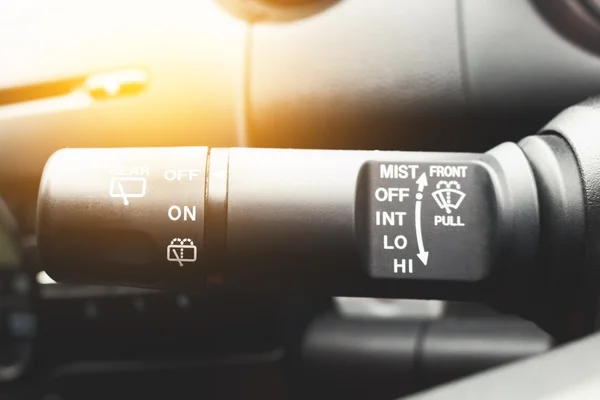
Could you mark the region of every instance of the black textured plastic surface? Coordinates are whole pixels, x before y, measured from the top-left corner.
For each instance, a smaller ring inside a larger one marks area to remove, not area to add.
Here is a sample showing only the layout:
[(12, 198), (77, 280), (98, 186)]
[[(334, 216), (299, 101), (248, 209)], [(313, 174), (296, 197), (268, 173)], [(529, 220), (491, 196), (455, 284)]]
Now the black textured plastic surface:
[(561, 113), (541, 130), (547, 134), (555, 133), (561, 136), (569, 143), (576, 157), (582, 182), (585, 198), (585, 221), (586, 225), (585, 238), (585, 259), (581, 290), (583, 295), (587, 292), (588, 302), (596, 308), (598, 292), (600, 285), (600, 265), (598, 261), (600, 257), (600, 173), (600, 137), (598, 133), (600, 126), (600, 99), (592, 98), (576, 106), (571, 107)]
[(527, 299), (520, 304), (523, 309), (530, 309), (523, 314), (535, 314), (537, 322), (561, 341), (571, 339), (589, 332), (590, 327), (573, 321), (591, 321), (589, 306), (580, 289), (582, 284), (584, 266), (585, 248), (585, 198), (578, 164), (572, 149), (564, 139), (556, 135), (539, 135), (527, 137), (519, 143), (528, 158), (535, 176), (540, 204), (540, 243), (535, 269), (530, 271), (530, 287), (527, 294)]
[(426, 323), (418, 320), (397, 321), (381, 320), (356, 320), (343, 318), (335, 315), (326, 315), (315, 319), (308, 328), (302, 342), (301, 364), (316, 392), (331, 391), (331, 398), (342, 398), (342, 394), (350, 395), (351, 399), (368, 398), (390, 398), (414, 390), (417, 383), (417, 365), (421, 350), (421, 343)]
[(363, 167), (357, 190), (366, 201), (357, 203), (357, 219), (365, 219), (359, 222), (368, 232), (361, 237), (368, 242), (365, 258), (369, 275), (375, 278), (474, 281), (483, 280), (488, 276), (495, 261), (498, 244), (498, 201), (491, 172), (478, 156), (472, 160), (467, 157), (462, 161), (433, 163), (426, 161), (414, 161), (410, 163), (388, 162), (368, 162)]
[(447, 319), (430, 323), (422, 344), (421, 353), (421, 375), (426, 388), (456, 379), (519, 359), (543, 353), (551, 349), (553, 342), (550, 336), (530, 322), (521, 320), (508, 318), (488, 319), (484, 318), (480, 320)]
[(39, 194), (37, 234), (45, 271), (57, 280), (69, 282), (108, 283), (161, 288), (184, 289), (202, 289), (204, 272), (203, 264), (205, 187), (207, 147), (177, 148), (67, 149), (55, 153), (45, 168)]
[[(517, 0), (461, 0), (464, 29), (465, 66), (469, 91), (468, 98), (471, 106), (495, 111), (499, 109), (521, 112), (527, 109), (529, 115), (536, 110), (560, 110), (600, 91), (600, 57), (575, 45), (555, 30), (536, 9), (533, 1)], [(564, 2), (561, 0), (540, 0), (540, 2)], [(516, 120), (514, 125), (519, 125), (522, 121)]]
[[(374, 3), (361, 0), (344, 0), (322, 13), (305, 20), (287, 24), (257, 24), (252, 28), (251, 57), (249, 68), (249, 106), (250, 134), (257, 146), (329, 148), (344, 146), (355, 137), (367, 138), (379, 133), (386, 133), (388, 139), (399, 134), (399, 127), (407, 127), (407, 119), (424, 114), (431, 120), (431, 111), (441, 110), (445, 112), (463, 108), (465, 97), (461, 76), (457, 4), (453, 1), (423, 0), (401, 2), (385, 0)], [(415, 140), (420, 124), (414, 124), (410, 140)]]
[(563, 346), (547, 353), (501, 367), (497, 369), (481, 373), (469, 378), (442, 386), (405, 398), (412, 400), (479, 400), (483, 397), (489, 400), (553, 400), (557, 399), (566, 400), (595, 399), (600, 389), (600, 374), (597, 367), (597, 362), (600, 355), (600, 334), (596, 334), (578, 342)]
[[(518, 145), (506, 143), (484, 154), (229, 148), (211, 150), (208, 157), (206, 148), (72, 149), (56, 152), (46, 167), (40, 191), (38, 213), (39, 246), (48, 273), (57, 280), (68, 282), (103, 283), (172, 289), (201, 289), (206, 278), (212, 289), (236, 292), (287, 292), (475, 300), (487, 299), (494, 294), (505, 297), (506, 291), (526, 282), (515, 279), (532, 260), (537, 246), (538, 222), (537, 195), (530, 167)], [(406, 212), (403, 226), (385, 226), (385, 232), (372, 230), (378, 219), (382, 224)], [(363, 179), (372, 165), (378, 173), (384, 165), (385, 185)], [(409, 273), (395, 274), (396, 257)], [(393, 206), (403, 199), (410, 210)], [(498, 293), (488, 290), (491, 280), (498, 286)], [(401, 176), (413, 167), (409, 183)], [(381, 204), (374, 210), (373, 199)]]
[[(403, 275), (393, 282), (406, 281), (407, 287), (416, 282), (454, 281), (463, 283), (483, 280), (494, 265), (515, 268), (524, 260), (532, 259), (537, 243), (537, 201), (533, 177), (523, 154), (515, 144), (505, 144), (487, 154), (303, 150), (279, 149), (230, 149), (227, 231), (225, 280), (232, 287), (242, 290), (296, 289), (303, 292), (322, 291), (339, 294), (358, 294), (357, 287), (365, 289), (374, 282), (386, 279), (366, 279), (370, 273), (372, 278), (392, 277), (394, 266), (383, 263), (391, 260), (369, 259), (372, 236), (369, 224), (378, 217), (369, 208), (367, 200), (374, 194), (361, 178), (361, 172), (367, 163), (414, 164), (446, 166), (451, 165), (461, 166), (465, 160), (472, 166), (477, 163), (481, 173), (477, 179), (477, 198), (460, 211), (477, 215), (462, 218), (478, 222), (460, 240), (447, 242), (440, 235), (430, 249), (435, 266), (421, 268), (423, 275)], [(435, 216), (432, 207), (437, 207), (439, 217), (448, 215), (443, 207), (439, 207), (432, 196), (433, 192), (427, 189), (428, 203), (424, 216), (426, 223), (433, 225)], [(427, 290), (421, 289), (417, 295), (431, 297), (466, 294), (458, 289), (432, 287)], [(406, 219), (406, 227), (412, 234), (416, 229), (415, 213), (411, 212)], [(431, 185), (437, 185), (441, 181), (451, 181), (448, 177), (434, 176)], [(458, 219), (440, 218), (440, 223), (458, 224)], [(410, 186), (412, 197), (417, 195), (417, 185), (414, 179)], [(417, 242), (413, 234), (407, 237), (413, 250)], [(414, 252), (410, 253), (416, 271), (419, 260)], [(446, 226), (446, 230), (453, 231), (466, 227)], [(403, 288), (398, 288), (406, 296), (415, 294)], [(395, 245), (390, 233), (388, 245)], [(376, 269), (392, 273), (373, 273)], [(377, 289), (370, 287), (370, 293), (377, 293)], [(383, 246), (383, 236), (377, 239)], [(400, 185), (401, 180), (391, 178)], [(404, 268), (410, 268), (407, 260)], [(473, 248), (476, 239), (478, 248)]]
[(302, 344), (302, 364), (317, 393), (324, 389), (330, 398), (373, 399), (388, 399), (426, 387), (437, 385), (519, 359), (543, 353), (551, 348), (553, 343), (550, 336), (530, 322), (512, 318), (450, 319), (427, 321), (416, 319), (397, 320), (389, 319), (349, 319), (326, 314), (314, 320), (308, 328)]

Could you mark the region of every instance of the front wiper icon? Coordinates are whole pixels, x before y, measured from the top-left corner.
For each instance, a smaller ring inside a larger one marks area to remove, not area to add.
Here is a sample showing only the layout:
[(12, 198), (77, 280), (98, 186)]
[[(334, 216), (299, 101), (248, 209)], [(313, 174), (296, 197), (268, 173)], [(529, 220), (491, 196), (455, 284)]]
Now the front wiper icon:
[(465, 193), (460, 190), (461, 187), (459, 183), (455, 181), (439, 181), (436, 186), (436, 191), (432, 193), (432, 195), (438, 206), (449, 214), (454, 210), (459, 208), (466, 195)]

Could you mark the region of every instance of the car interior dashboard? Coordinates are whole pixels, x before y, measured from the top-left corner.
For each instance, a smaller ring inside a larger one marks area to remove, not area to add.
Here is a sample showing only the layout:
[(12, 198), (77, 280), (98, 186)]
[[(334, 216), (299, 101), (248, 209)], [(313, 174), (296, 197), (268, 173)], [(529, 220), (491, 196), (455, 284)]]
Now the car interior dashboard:
[[(64, 148), (151, 148), (197, 146), (232, 148), (482, 153), (505, 142), (517, 142), (542, 130), (561, 110), (600, 93), (600, 2), (592, 0), (197, 0), (145, 1), (137, 0), (19, 0), (0, 3), (0, 224), (17, 239), (12, 245), (0, 235), (0, 268), (0, 307), (0, 398), (9, 399), (69, 400), (82, 398), (265, 399), (344, 398), (349, 399), (396, 399), (553, 350), (562, 340), (522, 316), (478, 302), (316, 294), (289, 292), (198, 293), (116, 285), (63, 283), (47, 274), (37, 239), (38, 199), (44, 166), (53, 153)], [(9, 258), (13, 247), (22, 257), (18, 263)], [(82, 250), (73, 242), (73, 253)]]

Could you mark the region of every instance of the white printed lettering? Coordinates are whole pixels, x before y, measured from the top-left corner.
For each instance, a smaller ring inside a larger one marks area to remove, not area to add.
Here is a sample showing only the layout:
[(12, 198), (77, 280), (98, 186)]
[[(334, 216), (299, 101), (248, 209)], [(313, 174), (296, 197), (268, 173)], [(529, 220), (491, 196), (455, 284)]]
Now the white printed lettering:
[(145, 166), (115, 166), (111, 171), (113, 175), (120, 176), (149, 176), (149, 167)]
[(429, 169), (429, 177), (452, 178), (465, 178), (466, 176), (467, 166), (461, 166), (449, 165), (445, 166), (437, 165), (432, 165)]
[(190, 220), (192, 221), (196, 221), (196, 206), (188, 207), (190, 206), (183, 206), (183, 212), (181, 207), (174, 205), (169, 208), (168, 213), (169, 218), (173, 221), (181, 220), (182, 216), (184, 221)]
[(195, 178), (200, 176), (200, 170), (195, 170), (166, 170), (164, 173), (164, 178), (168, 181), (176, 181), (174, 180), (181, 181), (186, 180), (191, 181)]
[(463, 223), (460, 216), (456, 216), (450, 215), (449, 216), (435, 215), (434, 218), (434, 226), (440, 226), (438, 225), (445, 226), (458, 227), (465, 226), (464, 221)]
[(398, 202), (402, 202), (405, 198), (409, 197), (409, 188), (386, 188), (380, 187), (375, 190), (375, 197), (378, 201), (383, 202), (387, 201), (390, 202), (397, 198)]
[(401, 235), (396, 236), (394, 239), (393, 244), (388, 243), (388, 236), (384, 235), (383, 239), (384, 245), (384, 249), (392, 250), (397, 249), (401, 250), (406, 248), (407, 246), (407, 240), (405, 236)]
[(420, 167), (417, 165), (400, 165), (392, 164), (388, 165), (382, 164), (380, 167), (380, 178), (395, 179), (405, 179), (409, 178), (414, 179), (416, 178), (416, 170)]
[(403, 219), (407, 212), (396, 212), (376, 211), (376, 225), (379, 226), (383, 225), (384, 226), (403, 226)]
[(413, 273), (413, 260), (411, 259), (402, 259), (399, 263), (398, 259), (394, 259), (394, 273)]

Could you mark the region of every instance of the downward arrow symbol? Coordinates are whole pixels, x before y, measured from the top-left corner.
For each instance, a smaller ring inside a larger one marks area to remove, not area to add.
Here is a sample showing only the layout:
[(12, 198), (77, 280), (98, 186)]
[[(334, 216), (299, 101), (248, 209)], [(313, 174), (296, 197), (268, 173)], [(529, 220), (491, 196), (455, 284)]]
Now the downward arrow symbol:
[(418, 254), (417, 255), (420, 260), (421, 260), (424, 265), (427, 265), (429, 254), (429, 252), (425, 251), (426, 252), (421, 252)]
[(418, 257), (424, 265), (427, 265), (429, 254), (429, 252), (425, 251), (423, 240), (422, 232), (421, 217), (421, 199), (423, 198), (422, 193), (424, 189), (428, 184), (427, 177), (425, 173), (423, 173), (416, 182), (418, 186), (418, 192), (417, 199), (415, 205), (415, 226), (419, 253), (417, 255)]

